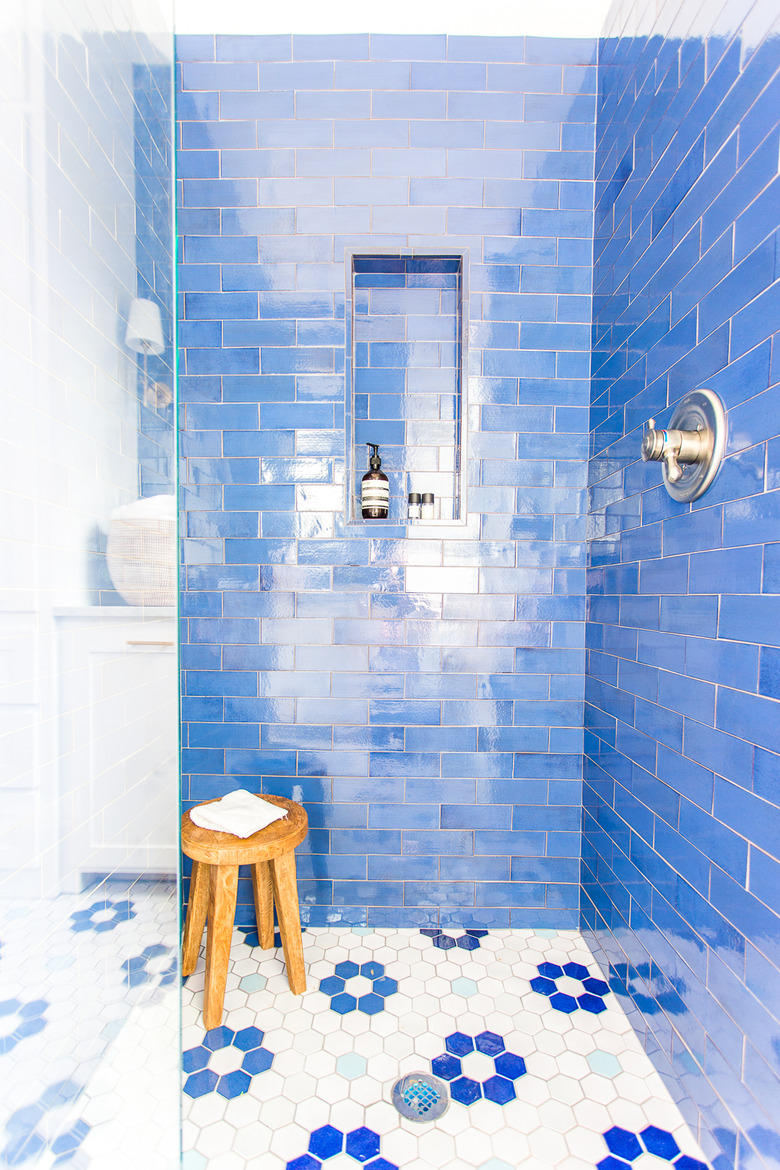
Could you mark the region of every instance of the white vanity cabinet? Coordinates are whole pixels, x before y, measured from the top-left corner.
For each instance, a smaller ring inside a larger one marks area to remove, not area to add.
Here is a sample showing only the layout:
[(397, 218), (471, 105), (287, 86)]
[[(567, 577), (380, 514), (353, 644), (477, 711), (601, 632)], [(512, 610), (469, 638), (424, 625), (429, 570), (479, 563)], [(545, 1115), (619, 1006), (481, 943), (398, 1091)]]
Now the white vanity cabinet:
[(177, 834), (178, 753), (177, 726), (176, 614), (174, 608), (115, 607), (63, 608), (55, 612), (58, 693), (57, 697), (59, 858), (60, 889), (80, 890), (95, 875), (175, 875), (178, 863)]

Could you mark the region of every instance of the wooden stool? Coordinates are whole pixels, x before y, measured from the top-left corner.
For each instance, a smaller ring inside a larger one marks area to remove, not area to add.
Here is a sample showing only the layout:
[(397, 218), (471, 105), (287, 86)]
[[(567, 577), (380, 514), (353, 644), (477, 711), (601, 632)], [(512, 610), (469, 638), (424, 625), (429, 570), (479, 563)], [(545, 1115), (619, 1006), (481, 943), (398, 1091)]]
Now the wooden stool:
[(228, 964), (235, 913), (239, 864), (251, 866), (260, 947), (267, 949), (273, 946), (275, 902), (290, 991), (297, 996), (306, 990), (297, 887), (294, 849), (304, 838), (308, 829), (307, 813), (299, 804), (280, 796), (264, 795), (264, 799), (288, 811), (287, 817), (276, 821), (245, 839), (229, 833), (204, 829), (194, 824), (188, 812), (182, 816), (182, 851), (193, 860), (190, 890), (183, 940), (182, 976), (192, 975), (196, 967), (204, 926), (208, 919), (203, 1017), (205, 1027), (208, 1031), (221, 1025)]

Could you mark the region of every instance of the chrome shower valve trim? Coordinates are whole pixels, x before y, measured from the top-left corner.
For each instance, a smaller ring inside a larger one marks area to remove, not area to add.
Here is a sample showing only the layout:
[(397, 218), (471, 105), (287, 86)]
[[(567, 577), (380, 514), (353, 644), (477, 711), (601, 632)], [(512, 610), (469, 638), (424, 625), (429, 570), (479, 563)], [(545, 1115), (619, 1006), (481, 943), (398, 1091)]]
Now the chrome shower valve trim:
[(709, 390), (695, 390), (686, 395), (676, 406), (669, 429), (657, 429), (653, 418), (649, 420), (642, 439), (641, 452), (643, 461), (663, 461), (663, 476), (669, 496), (681, 502), (690, 502), (703, 494), (713, 481), (721, 462), (725, 448), (726, 420), (722, 404), (718, 396)]

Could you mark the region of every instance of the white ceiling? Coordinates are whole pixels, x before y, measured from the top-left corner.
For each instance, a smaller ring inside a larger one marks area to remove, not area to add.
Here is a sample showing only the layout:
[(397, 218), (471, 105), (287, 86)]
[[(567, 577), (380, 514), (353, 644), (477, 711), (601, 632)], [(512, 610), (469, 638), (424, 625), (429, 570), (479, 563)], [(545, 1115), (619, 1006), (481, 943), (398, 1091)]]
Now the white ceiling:
[(176, 31), (180, 34), (236, 34), (373, 32), (378, 33), (446, 33), (451, 35), (596, 37), (601, 33), (611, 0), (376, 0), (370, 5), (364, 0), (291, 0), (286, 3), (257, 0), (176, 0)]

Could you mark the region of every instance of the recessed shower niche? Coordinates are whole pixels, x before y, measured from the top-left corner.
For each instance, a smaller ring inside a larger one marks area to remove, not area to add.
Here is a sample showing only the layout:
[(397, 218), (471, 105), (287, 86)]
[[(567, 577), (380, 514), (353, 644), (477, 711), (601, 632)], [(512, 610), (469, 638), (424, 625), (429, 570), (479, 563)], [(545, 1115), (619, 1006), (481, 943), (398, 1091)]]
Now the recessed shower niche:
[[(397, 525), (407, 523), (407, 500), (410, 492), (434, 494), (434, 516), (412, 521), (413, 525), (465, 524), (466, 352), (467, 254), (412, 251), (407, 253), (349, 253), (347, 257), (347, 416), (348, 515), (351, 522)], [(390, 480), (390, 506), (387, 520), (361, 520), (360, 490), (362, 477), (368, 469), (369, 444), (378, 444), (383, 470)]]

